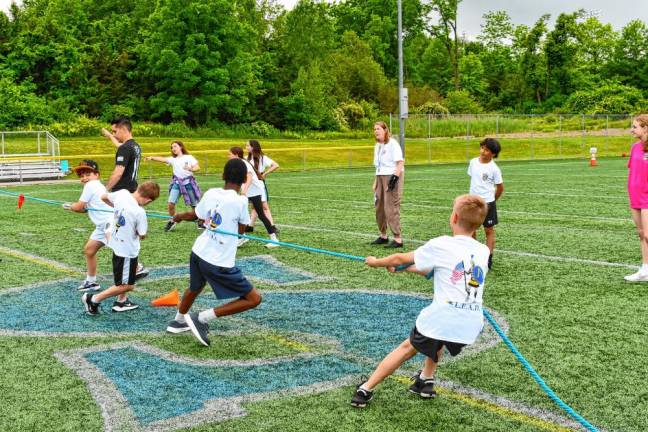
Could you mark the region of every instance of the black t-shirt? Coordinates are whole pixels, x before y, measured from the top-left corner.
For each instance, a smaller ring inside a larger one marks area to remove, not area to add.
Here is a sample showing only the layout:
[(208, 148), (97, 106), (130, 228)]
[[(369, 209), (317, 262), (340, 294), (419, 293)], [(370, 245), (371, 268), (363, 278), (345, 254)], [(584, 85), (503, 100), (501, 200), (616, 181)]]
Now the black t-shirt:
[(136, 191), (138, 185), (137, 180), (138, 170), (141, 158), (141, 147), (132, 138), (122, 144), (118, 149), (115, 158), (115, 166), (120, 165), (125, 167), (124, 171), (120, 179), (111, 190), (113, 192), (123, 189), (127, 189), (131, 193)]

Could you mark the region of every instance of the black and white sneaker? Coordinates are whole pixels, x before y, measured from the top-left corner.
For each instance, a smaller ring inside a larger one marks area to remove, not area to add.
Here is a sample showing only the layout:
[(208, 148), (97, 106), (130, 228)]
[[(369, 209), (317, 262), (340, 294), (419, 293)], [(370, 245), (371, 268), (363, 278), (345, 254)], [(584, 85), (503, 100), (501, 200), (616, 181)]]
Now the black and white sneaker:
[(176, 334), (184, 332), (189, 331), (191, 330), (189, 326), (186, 322), (181, 322), (175, 319), (171, 321), (170, 321), (167, 326), (166, 331), (170, 333)]
[(434, 389), (434, 384), (435, 382), (433, 378), (424, 380), (420, 378), (420, 370), (416, 375), (412, 376), (414, 383), (409, 387), (409, 391), (413, 393), (417, 394), (422, 398), (427, 399), (436, 397), (437, 393)]
[(198, 313), (194, 312), (192, 313), (184, 315), (186, 323), (189, 327), (193, 334), (199, 341), (199, 342), (205, 346), (209, 346), (210, 342), (207, 335), (208, 333), (208, 324), (200, 322), (198, 318)]
[(176, 227), (177, 223), (171, 219), (166, 223), (164, 230), (166, 232), (172, 231), (175, 227)]
[(203, 221), (198, 219), (197, 221), (196, 219), (196, 225), (198, 230), (205, 230), (205, 226)]
[(113, 303), (112, 310), (114, 312), (122, 312), (129, 311), (134, 309), (138, 309), (139, 305), (133, 303), (127, 298), (125, 301), (121, 302), (116, 301)]
[(138, 264), (135, 277), (135, 281), (139, 280), (149, 275), (149, 269), (148, 269), (141, 264), (139, 262)]
[(86, 280), (84, 280), (84, 282), (79, 285), (77, 289), (80, 292), (85, 292), (101, 290), (99, 289), (101, 288), (99, 284), (95, 282), (90, 282)]
[(87, 292), (82, 295), (81, 299), (84, 306), (87, 314), (90, 315), (98, 315), (99, 313), (99, 303), (93, 303), (91, 299), (93, 295)]
[(354, 407), (358, 408), (362, 408), (366, 407), (369, 402), (373, 399), (374, 392), (363, 389), (360, 383), (357, 387), (354, 396), (352, 397), (351, 404)]

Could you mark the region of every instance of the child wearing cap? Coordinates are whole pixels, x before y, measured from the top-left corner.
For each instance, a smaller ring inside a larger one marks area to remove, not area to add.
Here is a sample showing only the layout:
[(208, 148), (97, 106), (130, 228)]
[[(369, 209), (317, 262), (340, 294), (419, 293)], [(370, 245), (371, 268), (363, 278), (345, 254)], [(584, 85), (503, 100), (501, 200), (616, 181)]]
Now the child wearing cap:
[[(99, 250), (107, 244), (105, 233), (106, 228), (110, 221), (112, 216), (112, 208), (107, 205), (101, 200), (101, 196), (107, 192), (105, 186), (101, 183), (98, 164), (92, 160), (83, 160), (79, 165), (73, 169), (78, 176), (80, 181), (84, 186), (80, 197), (78, 201), (73, 203), (64, 203), (63, 208), (71, 211), (80, 213), (87, 212), (90, 220), (94, 223), (95, 227), (84, 247), (83, 252), (85, 257), (87, 270), (86, 279), (79, 285), (78, 290), (83, 292), (100, 290), (100, 286), (97, 282), (96, 276), (97, 272), (97, 260), (96, 256)], [(93, 211), (86, 211), (89, 207)]]
[[(488, 262), (488, 268), (492, 269), (493, 254), (495, 243), (495, 226), (498, 222), (496, 203), (503, 193), (504, 189), (501, 171), (495, 163), (493, 159), (497, 158), (501, 150), (500, 142), (493, 138), (486, 138), (480, 144), (480, 154), (478, 158), (473, 158), (470, 162), (467, 173), (471, 177), (470, 188), (470, 194), (479, 196), (485, 200), (488, 206), (488, 211), (485, 219), (483, 225), (486, 238), (486, 244), (490, 251)], [(476, 239), (476, 231), (472, 236)]]
[(112, 312), (124, 312), (138, 308), (137, 304), (131, 302), (128, 298), (128, 293), (135, 288), (136, 272), (140, 250), (140, 240), (146, 237), (148, 226), (146, 213), (142, 207), (157, 199), (160, 193), (159, 185), (151, 181), (141, 184), (133, 194), (125, 189), (110, 193), (106, 193), (101, 196), (102, 200), (113, 207), (110, 224), (106, 234), (108, 245), (113, 251), (112, 261), (114, 285), (98, 294), (84, 293), (81, 300), (88, 315), (98, 315), (101, 301), (113, 297), (117, 297), (112, 307)]

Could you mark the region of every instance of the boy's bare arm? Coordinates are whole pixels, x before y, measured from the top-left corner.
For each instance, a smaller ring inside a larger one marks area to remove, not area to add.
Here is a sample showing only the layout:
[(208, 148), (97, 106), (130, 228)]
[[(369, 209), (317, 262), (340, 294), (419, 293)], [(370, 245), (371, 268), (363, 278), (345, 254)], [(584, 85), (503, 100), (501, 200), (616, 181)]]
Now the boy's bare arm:
[(76, 201), (78, 202), (73, 203), (69, 206), (69, 210), (73, 211), (74, 212), (82, 213), (86, 212), (86, 208), (87, 202), (81, 201)]
[(414, 252), (409, 252), (405, 253), (401, 253), (393, 254), (389, 256), (382, 258), (378, 258), (371, 256), (366, 257), (365, 262), (368, 266), (373, 267), (396, 267), (401, 265), (410, 264), (414, 263)]
[(108, 205), (112, 207), (114, 207), (113, 203), (112, 202), (108, 197), (108, 194), (104, 194), (101, 196), (101, 200)]
[(503, 183), (496, 185), (495, 198), (495, 200), (498, 200), (503, 193), (504, 192), (504, 188)]

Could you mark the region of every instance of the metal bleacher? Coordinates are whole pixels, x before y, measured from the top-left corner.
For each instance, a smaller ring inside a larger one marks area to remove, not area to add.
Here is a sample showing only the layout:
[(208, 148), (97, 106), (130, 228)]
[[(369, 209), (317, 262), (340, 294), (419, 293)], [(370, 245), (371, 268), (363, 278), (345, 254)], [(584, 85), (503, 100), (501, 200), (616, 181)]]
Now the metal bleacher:
[(67, 174), (61, 166), (59, 140), (47, 131), (0, 131), (0, 182), (19, 182), (35, 180), (56, 179), (63, 177)]

